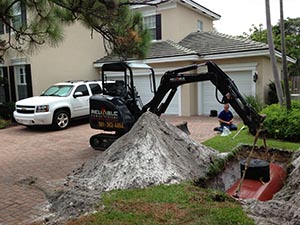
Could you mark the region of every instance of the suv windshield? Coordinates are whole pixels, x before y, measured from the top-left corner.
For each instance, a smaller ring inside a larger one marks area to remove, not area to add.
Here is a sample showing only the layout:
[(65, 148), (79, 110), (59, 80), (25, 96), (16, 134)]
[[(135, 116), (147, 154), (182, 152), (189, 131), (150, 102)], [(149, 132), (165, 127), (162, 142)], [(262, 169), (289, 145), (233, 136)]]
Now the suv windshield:
[(72, 85), (54, 85), (50, 87), (42, 94), (40, 95), (42, 96), (55, 96), (64, 97), (69, 95), (73, 87)]

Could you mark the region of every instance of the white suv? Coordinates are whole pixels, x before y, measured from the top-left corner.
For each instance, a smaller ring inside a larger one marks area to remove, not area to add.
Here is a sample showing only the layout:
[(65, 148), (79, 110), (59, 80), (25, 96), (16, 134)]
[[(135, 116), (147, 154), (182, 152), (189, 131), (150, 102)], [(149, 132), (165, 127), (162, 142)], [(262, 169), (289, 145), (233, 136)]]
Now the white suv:
[(26, 126), (45, 125), (52, 125), (53, 128), (59, 130), (67, 128), (70, 122), (70, 119), (82, 117), (87, 117), (89, 114), (89, 98), (93, 95), (102, 93), (101, 81), (68, 81), (66, 82), (58, 83), (51, 86), (39, 96), (24, 99), (16, 102), (16, 108), (14, 112), (14, 118), (18, 123)]

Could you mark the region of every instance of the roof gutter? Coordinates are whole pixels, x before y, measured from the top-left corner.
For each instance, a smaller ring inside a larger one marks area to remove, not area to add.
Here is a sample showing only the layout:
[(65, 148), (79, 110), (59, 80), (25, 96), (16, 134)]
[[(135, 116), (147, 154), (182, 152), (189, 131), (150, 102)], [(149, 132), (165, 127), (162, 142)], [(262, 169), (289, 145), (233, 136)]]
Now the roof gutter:
[[(269, 56), (269, 52), (268, 48), (263, 50), (256, 50), (250, 51), (234, 52), (228, 53), (212, 54), (203, 56), (199, 56), (201, 55), (195, 53), (187, 55), (183, 55), (171, 56), (161, 57), (149, 58), (141, 60), (134, 59), (126, 61), (129, 63), (143, 63), (147, 64), (158, 63), (179, 62), (186, 61), (195, 61), (202, 60), (206, 61), (211, 60), (228, 59), (237, 58), (254, 57), (261, 56)], [(95, 68), (100, 68), (106, 63), (114, 62), (116, 61), (98, 62), (97, 61), (93, 63)], [(295, 64), (297, 60), (291, 57), (287, 56), (287, 61), (291, 63)], [(277, 58), (281, 59), (283, 57), (282, 56), (281, 52), (276, 50), (275, 53)]]
[[(128, 63), (146, 63), (144, 64), (159, 63), (175, 62), (188, 61), (192, 61), (199, 60), (199, 55), (194, 53), (195, 54), (186, 55), (182, 55), (166, 57), (146, 58), (148, 59), (139, 60), (137, 59), (127, 60)], [(109, 63), (109, 61), (107, 62), (97, 62), (97, 61), (93, 64), (95, 68), (100, 68), (104, 65), (103, 64)]]

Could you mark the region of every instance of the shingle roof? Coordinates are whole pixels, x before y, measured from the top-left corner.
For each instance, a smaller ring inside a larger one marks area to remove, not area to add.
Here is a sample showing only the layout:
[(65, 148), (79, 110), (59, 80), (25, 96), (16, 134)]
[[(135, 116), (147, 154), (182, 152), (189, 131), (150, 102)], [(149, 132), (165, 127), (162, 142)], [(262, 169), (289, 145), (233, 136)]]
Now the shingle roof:
[(196, 51), (194, 51), (188, 48), (182, 46), (172, 41), (168, 40), (169, 41), (165, 41), (153, 42), (152, 44), (148, 55), (147, 58), (157, 58), (162, 57), (179, 56), (188, 55), (197, 54)]
[[(184, 47), (172, 41), (168, 40), (169, 41), (157, 41), (152, 43), (147, 56), (146, 59), (158, 58), (171, 57), (181, 56), (192, 55), (197, 55), (197, 52), (194, 51), (190, 49)], [(118, 58), (110, 55), (102, 58), (96, 61), (96, 63), (110, 62), (114, 61), (118, 61)]]
[(238, 52), (251, 51), (262, 50), (269, 49), (267, 44), (254, 41), (247, 39), (235, 37), (228, 35), (223, 34), (216, 32), (205, 32), (199, 31), (191, 33), (178, 43), (180, 45), (193, 50), (197, 52), (201, 56), (209, 55), (214, 54), (229, 53)]
[[(268, 50), (268, 45), (264, 43), (254, 41), (247, 39), (235, 37), (228, 35), (223, 34), (216, 32), (206, 32), (199, 31), (191, 33), (178, 43), (169, 40), (167, 41), (161, 41), (153, 42), (150, 48), (148, 55), (145, 59), (152, 59), (184, 56), (191, 55), (205, 56), (210, 55), (232, 53), (252, 51)], [(101, 63), (105, 62), (118, 61), (118, 57), (107, 56), (103, 58), (96, 61), (96, 63)]]

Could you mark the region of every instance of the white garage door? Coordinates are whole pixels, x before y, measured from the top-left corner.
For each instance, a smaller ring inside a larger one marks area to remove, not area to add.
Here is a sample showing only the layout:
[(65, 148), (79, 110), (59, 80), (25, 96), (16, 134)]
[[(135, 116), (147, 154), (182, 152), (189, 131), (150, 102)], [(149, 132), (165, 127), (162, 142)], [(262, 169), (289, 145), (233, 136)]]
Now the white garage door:
[[(222, 105), (216, 100), (216, 96), (215, 92), (216, 88), (210, 81), (205, 81), (207, 82), (201, 82), (200, 81), (198, 90), (199, 102), (199, 110), (198, 108), (199, 114), (205, 115), (209, 115), (211, 110), (216, 110), (219, 112), (218, 113), (223, 109), (223, 105)], [(237, 86), (240, 92), (243, 96), (246, 95), (255, 95), (255, 90), (254, 86), (255, 84), (252, 80), (252, 71), (235, 71), (233, 72), (226, 72), (226, 74), (230, 76), (233, 80)], [(218, 92), (218, 97), (221, 101), (222, 95)], [(233, 109), (230, 110), (234, 111)]]
[[(155, 94), (151, 93), (149, 76), (145, 75), (147, 76), (135, 76), (135, 82), (136, 88), (144, 104), (148, 103), (153, 97), (153, 95)], [(178, 90), (172, 100), (170, 104), (165, 113), (166, 114), (180, 115), (179, 114), (179, 100), (178, 95), (179, 97), (180, 88), (178, 88)], [(158, 87), (160, 82), (161, 76), (156, 75), (156, 85), (158, 89)]]

